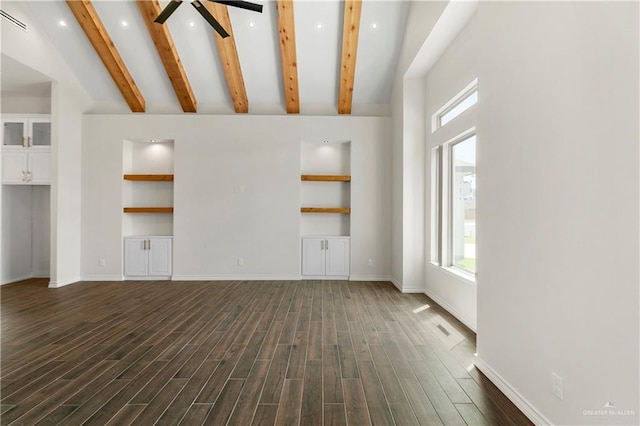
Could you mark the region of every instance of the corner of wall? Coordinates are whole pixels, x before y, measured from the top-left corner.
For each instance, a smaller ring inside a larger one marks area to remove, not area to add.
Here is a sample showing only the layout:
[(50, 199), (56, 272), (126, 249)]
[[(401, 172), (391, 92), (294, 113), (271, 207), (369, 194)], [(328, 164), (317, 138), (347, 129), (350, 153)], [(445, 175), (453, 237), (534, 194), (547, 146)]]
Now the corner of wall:
[(548, 419), (535, 407), (515, 389), (480, 357), (476, 357), (474, 364), (502, 393), (536, 425), (552, 425), (553, 423)]

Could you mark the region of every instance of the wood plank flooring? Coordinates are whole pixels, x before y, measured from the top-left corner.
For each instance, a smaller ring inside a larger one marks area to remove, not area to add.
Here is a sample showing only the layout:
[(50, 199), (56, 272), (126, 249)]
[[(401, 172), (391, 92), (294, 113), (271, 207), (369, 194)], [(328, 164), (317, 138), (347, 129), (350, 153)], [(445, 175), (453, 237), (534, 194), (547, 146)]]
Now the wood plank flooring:
[(530, 421), (472, 366), (476, 336), (424, 295), (399, 293), (391, 283), (330, 281), (216, 282), (90, 282), (49, 290), (45, 280), (33, 280), (0, 287), (1, 311), (1, 425), (129, 425), (226, 424), (237, 425), (461, 425), (465, 424), (530, 425)]

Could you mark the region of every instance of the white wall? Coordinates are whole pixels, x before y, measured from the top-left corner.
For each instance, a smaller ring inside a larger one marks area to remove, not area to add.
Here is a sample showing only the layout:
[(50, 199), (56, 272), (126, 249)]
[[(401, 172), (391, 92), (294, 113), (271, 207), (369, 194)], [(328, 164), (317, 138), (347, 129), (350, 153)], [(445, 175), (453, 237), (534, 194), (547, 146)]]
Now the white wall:
[(0, 104), (0, 113), (5, 114), (51, 114), (51, 97), (22, 96), (8, 95), (2, 92)]
[(31, 212), (32, 206), (31, 187), (18, 185), (3, 185), (2, 222), (2, 279), (0, 283), (4, 284), (32, 277), (32, 254), (31, 245), (32, 227)]
[[(424, 79), (425, 91), (425, 112), (422, 121), (426, 136), (426, 161), (422, 166), (425, 171), (425, 194), (429, 195), (432, 189), (431, 174), (431, 148), (441, 145), (477, 125), (476, 111), (477, 106), (472, 107), (443, 127), (432, 133), (431, 117), (445, 104), (478, 76), (477, 52), (478, 48), (478, 39), (477, 20), (475, 16), (468, 24), (434, 65)], [(426, 293), (473, 330), (477, 328), (477, 287), (475, 283), (445, 271), (440, 267), (427, 262), (432, 258), (430, 241), (432, 237), (430, 227), (431, 219), (430, 196), (427, 195), (424, 213), (425, 235), (425, 273), (424, 280)]]
[(32, 257), (31, 272), (34, 277), (47, 278), (50, 276), (50, 246), (51, 242), (50, 233), (51, 217), (50, 210), (50, 186), (46, 185), (33, 185), (31, 189), (32, 206), (31, 213), (31, 245)]
[[(400, 52), (392, 94), (393, 128), (392, 163), (393, 198), (392, 207), (392, 273), (394, 284), (405, 291), (422, 291), (422, 283), (424, 252), (424, 200), (418, 199), (424, 196), (424, 172), (423, 168), (424, 154), (424, 126), (415, 118), (423, 116), (424, 110), (423, 92), (421, 79), (413, 79), (405, 84), (404, 76), (446, 6), (446, 2), (411, 2), (403, 43)], [(404, 131), (409, 123), (417, 124), (414, 131), (409, 135)], [(405, 119), (404, 115), (410, 112), (414, 114)], [(411, 109), (405, 108), (405, 104), (411, 104)]]
[[(480, 38), (480, 97), (478, 115), (478, 346), (479, 366), (513, 395), (520, 394), (525, 408), (535, 412), (537, 421), (558, 424), (639, 424), (639, 191), (639, 6), (637, 2), (481, 2), (478, 13)], [(606, 410), (605, 403), (612, 402), (618, 411), (633, 410), (636, 415), (584, 416), (585, 410)], [(564, 378), (564, 401), (551, 394), (551, 371)]]
[(50, 195), (49, 186), (41, 185), (3, 185), (2, 199), (2, 275), (0, 279), (1, 285), (33, 277), (48, 277), (50, 264), (50, 238), (49, 234), (50, 220)]
[(82, 185), (81, 176), (81, 122), (80, 118), (86, 106), (74, 90), (65, 83), (55, 82), (52, 85), (52, 168), (51, 185), (52, 197), (51, 202), (52, 250), (51, 287), (58, 287), (80, 281), (81, 237), (81, 189)]
[[(387, 279), (390, 274), (390, 217), (384, 206), (390, 205), (390, 119), (370, 117), (232, 116), (150, 116), (88, 115), (83, 118), (82, 199), (82, 274), (84, 279), (120, 279), (122, 274), (122, 139), (174, 139), (174, 279), (256, 278), (277, 278), (298, 279), (300, 275), (300, 153), (302, 140), (351, 140), (352, 208), (351, 223), (352, 277)], [(242, 185), (246, 190), (241, 193), (233, 192), (234, 185)], [(236, 266), (236, 257), (244, 258), (244, 267)], [(105, 259), (107, 267), (99, 268), (99, 259)], [(375, 259), (374, 265), (368, 266), (368, 259)]]

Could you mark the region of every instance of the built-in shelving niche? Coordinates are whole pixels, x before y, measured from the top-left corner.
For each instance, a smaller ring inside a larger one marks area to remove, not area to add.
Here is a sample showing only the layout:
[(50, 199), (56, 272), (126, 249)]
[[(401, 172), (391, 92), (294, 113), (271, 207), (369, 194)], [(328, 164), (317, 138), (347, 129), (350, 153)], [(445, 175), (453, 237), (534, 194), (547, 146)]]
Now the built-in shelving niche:
[(123, 168), (122, 172), (123, 204), (122, 208), (123, 220), (123, 236), (135, 236), (144, 235), (167, 236), (173, 235), (173, 172), (174, 144), (172, 140), (124, 140), (123, 145)]
[(347, 141), (301, 141), (301, 200), (300, 204), (301, 218), (301, 236), (350, 236), (351, 190), (351, 143)]

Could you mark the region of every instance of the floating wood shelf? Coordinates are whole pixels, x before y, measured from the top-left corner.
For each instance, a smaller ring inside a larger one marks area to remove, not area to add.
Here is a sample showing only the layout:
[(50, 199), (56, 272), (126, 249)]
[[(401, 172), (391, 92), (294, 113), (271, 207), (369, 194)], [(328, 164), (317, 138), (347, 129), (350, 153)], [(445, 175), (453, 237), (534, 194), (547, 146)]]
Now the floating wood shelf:
[(301, 213), (331, 213), (346, 214), (350, 214), (350, 208), (333, 208), (313, 207), (302, 207), (301, 209)]
[(174, 175), (172, 174), (124, 174), (124, 180), (137, 181), (174, 181)]
[(351, 175), (301, 175), (301, 181), (316, 181), (339, 182), (351, 182)]
[(124, 207), (124, 213), (173, 213), (173, 207)]

